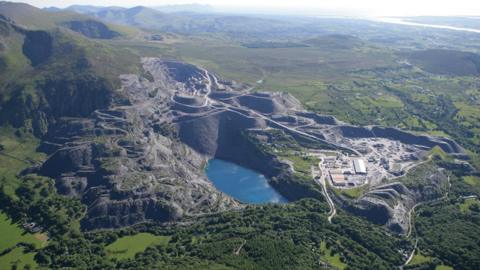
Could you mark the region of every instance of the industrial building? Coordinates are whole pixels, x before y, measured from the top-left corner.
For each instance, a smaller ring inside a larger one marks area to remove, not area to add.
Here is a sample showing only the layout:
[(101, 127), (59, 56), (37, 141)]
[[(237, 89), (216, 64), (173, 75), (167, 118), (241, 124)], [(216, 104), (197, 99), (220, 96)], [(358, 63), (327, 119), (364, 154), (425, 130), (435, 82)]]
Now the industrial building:
[(332, 174), (331, 172), (330, 176), (331, 180), (333, 184), (333, 185), (338, 186), (346, 186), (347, 183), (346, 180), (345, 176), (342, 174)]
[(330, 172), (330, 174), (343, 174), (343, 171), (340, 169), (332, 169), (328, 172)]
[(361, 159), (354, 159), (353, 162), (354, 169), (356, 174), (365, 174), (367, 173), (365, 164), (363, 160)]

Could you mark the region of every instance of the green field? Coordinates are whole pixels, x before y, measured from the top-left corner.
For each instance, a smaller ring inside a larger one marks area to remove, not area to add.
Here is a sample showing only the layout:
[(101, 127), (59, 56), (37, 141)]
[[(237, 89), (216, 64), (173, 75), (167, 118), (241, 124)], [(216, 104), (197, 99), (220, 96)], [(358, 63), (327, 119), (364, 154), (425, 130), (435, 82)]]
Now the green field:
[(437, 266), (436, 266), (435, 270), (454, 270), (454, 268), (449, 266), (443, 265), (439, 265)]
[(313, 166), (317, 166), (318, 162), (319, 162), (318, 158), (307, 156), (303, 153), (294, 153), (290, 151), (291, 152), (282, 152), (278, 155), (280, 158), (288, 160), (292, 162), (295, 171), (300, 173), (308, 177), (312, 176), (311, 175), (311, 167)]
[(422, 264), (423, 263), (429, 262), (433, 259), (431, 257), (425, 256), (420, 253), (422, 252), (417, 251), (417, 252), (412, 259), (409, 264), (410, 265)]
[(351, 199), (356, 199), (363, 195), (368, 189), (368, 186), (364, 185), (359, 187), (344, 189), (336, 188), (332, 188), (335, 193), (336, 194), (345, 196)]
[(231, 79), (253, 83), (261, 79), (265, 79), (265, 87), (271, 89), (283, 84), (291, 85), (296, 82), (303, 81), (309, 81), (313, 78), (320, 79), (341, 79), (348, 71), (367, 68), (377, 68), (395, 65), (391, 52), (377, 48), (373, 50), (367, 46), (362, 50), (340, 50), (334, 49), (326, 50), (320, 47), (268, 48), (248, 48), (232, 43), (226, 43), (205, 39), (197, 38), (190, 41), (176, 44), (174, 46), (175, 53), (184, 60), (200, 65)]
[(23, 248), (19, 247), (18, 247), (3, 256), (0, 257), (0, 269), (14, 269), (13, 267), (17, 266), (16, 267), (15, 269), (28, 269), (29, 266), (31, 268), (29, 269), (34, 269), (37, 265), (37, 264), (34, 260), (35, 253), (26, 253), (25, 255)]
[(13, 246), (20, 242), (23, 242), (35, 244), (37, 248), (43, 246), (44, 242), (38, 239), (42, 239), (39, 233), (35, 235), (33, 234), (27, 233), (17, 224), (12, 224), (11, 221), (4, 213), (0, 212), (0, 251)]
[(476, 176), (464, 176), (463, 179), (466, 183), (472, 186), (476, 187), (480, 187), (480, 177)]
[(0, 269), (10, 269), (12, 265), (17, 264), (18, 269), (22, 269), (27, 264), (33, 266), (37, 265), (33, 259), (35, 253), (24, 253), (22, 247), (19, 247), (14, 248), (20, 242), (34, 244), (36, 248), (40, 248), (44, 246), (46, 242), (46, 236), (43, 234), (31, 234), (26, 232), (16, 224), (12, 224), (11, 221), (4, 213), (0, 212), (0, 252), (8, 248), (13, 248), (13, 250), (0, 257)]
[(0, 151), (0, 185), (4, 185), (4, 191), (7, 195), (14, 196), (14, 191), (18, 186), (19, 181), (16, 176), (21, 170), (30, 166), (40, 160), (44, 160), (44, 154), (34, 151), (38, 145), (38, 140), (29, 134), (19, 137), (14, 135), (14, 131), (12, 128), (2, 127), (0, 129), (0, 144), (4, 147), (4, 151)]
[(472, 198), (468, 198), (470, 199), (466, 199), (463, 203), (459, 205), (460, 211), (463, 213), (468, 213), (470, 211), (470, 207), (474, 205), (478, 205), (476, 206), (480, 208), (480, 201), (478, 199)]
[[(470, 176), (463, 176), (462, 178), (462, 182), (465, 183), (465, 187), (466, 191), (463, 195), (469, 195), (476, 194), (478, 195), (480, 191), (480, 177), (478, 176), (468, 175)], [(480, 158), (478, 161), (478, 164), (480, 164)]]
[(113, 243), (105, 247), (108, 255), (113, 258), (122, 259), (133, 258), (137, 253), (142, 252), (149, 246), (154, 245), (162, 245), (166, 246), (170, 240), (170, 236), (156, 236), (152, 234), (148, 233), (141, 233), (131, 236), (125, 236), (118, 239)]
[(320, 246), (320, 251), (321, 251), (323, 255), (320, 257), (323, 259), (331, 265), (336, 268), (342, 270), (346, 268), (347, 266), (347, 264), (343, 263), (340, 259), (340, 255), (338, 254), (331, 255), (331, 249), (328, 249), (325, 242), (322, 242)]

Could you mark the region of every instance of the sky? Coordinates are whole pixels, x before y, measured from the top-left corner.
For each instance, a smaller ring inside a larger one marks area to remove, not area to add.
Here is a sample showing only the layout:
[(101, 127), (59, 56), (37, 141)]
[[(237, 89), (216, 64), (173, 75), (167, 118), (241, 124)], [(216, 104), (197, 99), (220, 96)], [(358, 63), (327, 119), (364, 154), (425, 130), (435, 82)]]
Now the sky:
[(440, 16), (457, 15), (480, 16), (480, 0), (326, 0), (244, 0), (240, 1), (218, 0), (139, 0), (135, 1), (121, 0), (15, 0), (25, 2), (38, 7), (48, 7), (53, 6), (60, 7), (64, 7), (75, 4), (105, 6), (121, 6), (130, 7), (139, 5), (150, 6), (156, 6), (178, 4), (186, 4), (195, 3), (211, 5), (225, 9), (237, 10), (266, 11), (284, 13), (301, 13), (311, 15), (335, 15), (384, 16), (407, 16), (436, 15)]

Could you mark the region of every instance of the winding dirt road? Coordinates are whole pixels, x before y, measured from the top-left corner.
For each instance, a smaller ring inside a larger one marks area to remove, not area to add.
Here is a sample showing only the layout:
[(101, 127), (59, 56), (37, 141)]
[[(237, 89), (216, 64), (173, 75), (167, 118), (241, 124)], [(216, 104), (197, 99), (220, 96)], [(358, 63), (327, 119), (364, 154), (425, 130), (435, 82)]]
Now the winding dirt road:
[(325, 197), (330, 207), (329, 215), (327, 219), (329, 219), (328, 220), (330, 224), (332, 219), (336, 214), (336, 208), (333, 201), (329, 195), (328, 192), (326, 184), (325, 174), (320, 171), (317, 172), (313, 166), (311, 168), (312, 176), (315, 182), (321, 186)]

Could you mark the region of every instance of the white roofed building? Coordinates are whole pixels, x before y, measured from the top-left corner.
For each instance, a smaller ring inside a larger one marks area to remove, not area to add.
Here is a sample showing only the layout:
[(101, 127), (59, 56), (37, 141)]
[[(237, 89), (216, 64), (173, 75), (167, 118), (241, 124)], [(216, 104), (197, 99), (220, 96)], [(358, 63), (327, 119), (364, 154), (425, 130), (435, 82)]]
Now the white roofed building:
[(363, 160), (361, 159), (354, 159), (353, 162), (354, 169), (356, 174), (365, 174), (367, 173), (365, 164)]

